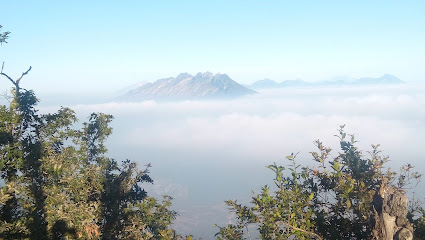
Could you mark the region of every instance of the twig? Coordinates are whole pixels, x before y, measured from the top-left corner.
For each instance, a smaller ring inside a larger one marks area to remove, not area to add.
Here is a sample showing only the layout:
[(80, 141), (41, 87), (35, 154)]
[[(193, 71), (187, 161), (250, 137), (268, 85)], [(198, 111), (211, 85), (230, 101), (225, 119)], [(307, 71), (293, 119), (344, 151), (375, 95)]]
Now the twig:
[(247, 226), (247, 224), (245, 224), (245, 226), (248, 236), (249, 240), (252, 240), (251, 235)]
[(10, 105), (11, 101), (10, 99), (12, 98), (6, 94), (8, 93), (6, 92), (4, 93), (0, 94), (0, 96), (4, 97), (9, 103)]
[(322, 240), (322, 237), (319, 235), (313, 232), (312, 232), (298, 228), (293, 226), (288, 223), (281, 221), (277, 222), (276, 224), (280, 225), (284, 225), (293, 229), (293, 230), (300, 231), (311, 236), (315, 237), (317, 239)]

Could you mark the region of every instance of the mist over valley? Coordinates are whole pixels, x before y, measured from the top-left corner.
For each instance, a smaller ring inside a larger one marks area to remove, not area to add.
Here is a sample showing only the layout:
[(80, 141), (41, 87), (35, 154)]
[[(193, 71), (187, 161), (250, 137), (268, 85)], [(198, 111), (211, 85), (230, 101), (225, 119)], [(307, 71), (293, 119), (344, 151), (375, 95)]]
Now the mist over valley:
[[(145, 184), (146, 191), (157, 196), (167, 194), (173, 197), (173, 208), (180, 213), (175, 224), (178, 230), (208, 239), (218, 231), (213, 224), (224, 225), (232, 219), (223, 201), (229, 199), (237, 199), (242, 202), (246, 202), (266, 184), (273, 185), (273, 174), (266, 166), (275, 162), (285, 165), (289, 164), (285, 158), (289, 154), (299, 152), (297, 159), (301, 165), (314, 166), (310, 152), (317, 151), (312, 141), (319, 139), (327, 146), (333, 148), (332, 157), (339, 152), (338, 140), (335, 136), (340, 125), (345, 124), (347, 132), (355, 134), (359, 147), (364, 151), (371, 150), (370, 144), (380, 144), (384, 154), (390, 156), (389, 168), (397, 169), (407, 162), (412, 164), (418, 172), (425, 172), (422, 154), (423, 146), (422, 136), (425, 132), (425, 84), (406, 84), (297, 87), (258, 90), (258, 94), (248, 95), (232, 99), (162, 101), (114, 102), (74, 104), (70, 107), (75, 110), (81, 122), (92, 112), (102, 112), (114, 115), (113, 134), (108, 141), (108, 155), (118, 160), (131, 159), (142, 165), (152, 163), (151, 175), (154, 180), (154, 185)], [(59, 106), (42, 103), (50, 101), (42, 101), (39, 108), (43, 112), (52, 111)], [(422, 183), (417, 187), (416, 197), (425, 196)]]

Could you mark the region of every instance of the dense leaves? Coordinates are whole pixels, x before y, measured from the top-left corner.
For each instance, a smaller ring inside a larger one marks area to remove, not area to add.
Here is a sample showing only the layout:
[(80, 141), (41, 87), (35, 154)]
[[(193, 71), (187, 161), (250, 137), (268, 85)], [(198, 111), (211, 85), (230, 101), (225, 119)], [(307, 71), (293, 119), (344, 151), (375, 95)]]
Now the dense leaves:
[[(286, 158), (292, 163), (288, 168), (274, 164), (267, 167), (274, 172), (275, 177), (274, 182), (276, 186), (272, 188), (267, 186), (263, 187), (261, 193), (253, 197), (251, 202), (252, 206), (241, 205), (234, 201), (225, 201), (237, 218), (237, 224), (219, 228), (218, 239), (243, 239), (250, 236), (248, 225), (258, 226), (256, 234), (262, 239), (370, 239), (372, 228), (371, 219), (373, 215), (372, 201), (375, 193), (384, 181), (400, 191), (404, 192), (403, 188), (420, 178), (420, 174), (413, 172), (411, 165), (403, 166), (399, 174), (384, 168), (384, 164), (388, 161), (388, 157), (382, 156), (378, 145), (372, 145), (372, 149), (366, 157), (356, 146), (354, 135), (347, 135), (341, 125), (338, 136), (341, 150), (336, 156), (330, 159), (331, 149), (324, 146), (319, 140), (315, 141), (318, 151), (311, 154), (315, 163), (313, 167), (302, 167), (296, 164), (294, 153)], [(422, 239), (424, 230), (424, 211), (420, 204), (410, 210), (409, 217), (415, 229), (415, 238)]]
[(112, 131), (108, 124), (112, 121), (112, 116), (94, 112), (80, 130), (73, 128), (77, 120), (73, 111), (68, 108), (62, 108), (51, 114), (39, 114), (35, 107), (38, 101), (33, 92), (18, 88), (14, 88), (9, 106), (0, 106), (0, 239), (182, 239), (170, 226), (178, 213), (170, 209), (172, 199), (166, 195), (162, 201), (148, 196), (141, 184), (154, 182), (148, 175), (149, 165), (143, 170), (138, 168), (136, 163), (127, 160), (121, 163), (106, 157), (105, 141)]

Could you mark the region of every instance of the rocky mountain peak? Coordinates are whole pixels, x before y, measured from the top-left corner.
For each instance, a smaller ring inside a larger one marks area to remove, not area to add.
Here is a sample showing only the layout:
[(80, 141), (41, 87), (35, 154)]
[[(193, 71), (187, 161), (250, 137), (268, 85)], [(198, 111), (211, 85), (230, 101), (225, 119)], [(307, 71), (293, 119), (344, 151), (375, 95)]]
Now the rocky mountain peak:
[(200, 72), (193, 76), (187, 73), (182, 73), (174, 78), (160, 79), (150, 84), (147, 84), (135, 90), (128, 92), (126, 96), (134, 99), (138, 99), (142, 100), (147, 99), (167, 99), (171, 100), (176, 99), (191, 99), (214, 98), (231, 98), (254, 93), (256, 92), (241, 85), (230, 78), (228, 75), (219, 73), (215, 75), (210, 72), (206, 72), (202, 73)]
[(185, 73), (181, 73), (176, 77), (176, 81), (177, 80), (179, 81), (187, 78), (191, 78), (194, 77), (186, 72)]

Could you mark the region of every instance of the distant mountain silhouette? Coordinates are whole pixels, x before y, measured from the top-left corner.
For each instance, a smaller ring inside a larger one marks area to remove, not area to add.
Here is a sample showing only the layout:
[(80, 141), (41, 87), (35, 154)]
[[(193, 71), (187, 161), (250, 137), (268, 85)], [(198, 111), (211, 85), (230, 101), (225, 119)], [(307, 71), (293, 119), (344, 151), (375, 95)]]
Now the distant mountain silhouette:
[(379, 78), (361, 78), (355, 81), (354, 84), (397, 84), (404, 83), (404, 81), (403, 81), (398, 78), (394, 76), (389, 74), (385, 74)]
[(401, 84), (405, 82), (394, 76), (389, 74), (386, 74), (378, 78), (370, 78), (350, 79), (346, 77), (341, 77), (326, 81), (312, 83), (310, 82), (306, 82), (300, 79), (294, 80), (289, 80), (278, 83), (278, 82), (268, 79), (260, 80), (248, 86), (253, 89), (281, 88), (286, 87), (292, 87), (315, 86), (327, 86), (350, 85), (368, 85), (391, 84)]
[(256, 82), (248, 86), (251, 87), (249, 88), (256, 89), (273, 88), (278, 88), (280, 84), (275, 81), (271, 80), (267, 78), (265, 79), (256, 81)]
[(170, 100), (187, 99), (197, 99), (220, 98), (231, 98), (249, 94), (254, 94), (256, 92), (239, 84), (230, 78), (228, 75), (219, 73), (215, 75), (209, 72), (199, 73), (194, 76), (187, 73), (182, 73), (175, 77), (166, 78), (160, 79), (152, 83), (147, 83), (135, 89), (128, 92), (124, 97), (127, 98), (144, 100), (153, 99), (166, 99)]

